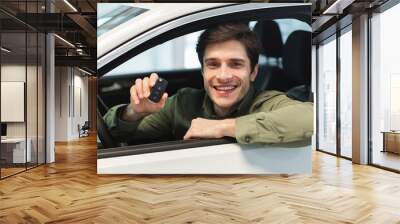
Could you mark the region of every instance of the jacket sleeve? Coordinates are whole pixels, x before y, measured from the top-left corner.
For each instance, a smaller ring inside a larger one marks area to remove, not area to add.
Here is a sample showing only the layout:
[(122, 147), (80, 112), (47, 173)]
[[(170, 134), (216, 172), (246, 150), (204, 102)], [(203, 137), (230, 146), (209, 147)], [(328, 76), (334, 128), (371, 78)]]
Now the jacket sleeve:
[(140, 120), (132, 122), (122, 120), (122, 114), (125, 109), (127, 104), (118, 105), (111, 108), (103, 117), (112, 137), (121, 142), (128, 142), (153, 139), (163, 138), (167, 138), (172, 136), (171, 130), (171, 126), (173, 115), (173, 109), (172, 105), (175, 97), (173, 96), (167, 100), (166, 104), (162, 110), (156, 113), (151, 114), (147, 116)]
[(298, 141), (308, 139), (313, 135), (313, 104), (309, 102), (302, 102), (290, 99), (284, 95), (281, 95), (263, 103), (260, 108), (254, 111), (254, 113), (237, 118), (235, 122), (235, 136), (238, 142), (243, 144), (260, 143), (282, 143)]

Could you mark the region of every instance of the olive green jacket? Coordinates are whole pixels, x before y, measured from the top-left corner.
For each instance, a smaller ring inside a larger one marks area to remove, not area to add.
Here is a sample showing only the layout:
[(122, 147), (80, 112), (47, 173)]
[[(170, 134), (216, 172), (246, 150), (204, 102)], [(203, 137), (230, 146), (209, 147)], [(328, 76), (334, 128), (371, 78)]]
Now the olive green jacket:
[(160, 111), (147, 116), (139, 121), (131, 122), (125, 121), (121, 119), (122, 113), (127, 105), (118, 105), (113, 107), (105, 114), (104, 118), (105, 122), (114, 138), (122, 142), (131, 142), (155, 139), (182, 139), (189, 128), (192, 120), (198, 117), (209, 119), (215, 119), (236, 118), (235, 125), (235, 136), (237, 141), (244, 144), (255, 143), (274, 143), (298, 141), (308, 139), (313, 135), (313, 104), (309, 102), (301, 102), (288, 98), (284, 93), (276, 91), (270, 91), (256, 92), (252, 86), (239, 104), (232, 108), (227, 117), (218, 117), (214, 111), (212, 102), (204, 90), (200, 90), (189, 88), (185, 88), (180, 90), (173, 96), (168, 99), (164, 108)]

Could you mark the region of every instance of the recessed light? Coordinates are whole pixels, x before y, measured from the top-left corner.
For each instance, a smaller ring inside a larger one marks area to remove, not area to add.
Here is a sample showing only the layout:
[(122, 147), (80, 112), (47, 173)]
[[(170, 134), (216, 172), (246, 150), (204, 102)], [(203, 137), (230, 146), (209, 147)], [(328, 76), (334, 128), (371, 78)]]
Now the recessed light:
[(64, 0), (64, 1), (73, 11), (78, 12), (78, 10), (69, 2), (67, 1), (69, 0)]
[(1, 51), (3, 51), (7, 53), (10, 53), (12, 51), (6, 48), (2, 47), (1, 46)]

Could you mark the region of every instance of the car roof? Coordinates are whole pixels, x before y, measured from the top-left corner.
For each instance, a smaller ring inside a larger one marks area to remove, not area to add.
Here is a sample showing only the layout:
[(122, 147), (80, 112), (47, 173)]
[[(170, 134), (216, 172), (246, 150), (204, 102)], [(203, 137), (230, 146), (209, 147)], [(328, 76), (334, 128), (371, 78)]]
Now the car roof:
[(148, 10), (137, 16), (121, 24), (98, 37), (97, 46), (97, 58), (101, 57), (107, 53), (138, 35), (154, 27), (156, 27), (168, 21), (193, 13), (205, 10), (233, 4), (234, 3), (171, 3), (167, 4), (153, 3), (125, 3), (121, 5), (135, 7)]

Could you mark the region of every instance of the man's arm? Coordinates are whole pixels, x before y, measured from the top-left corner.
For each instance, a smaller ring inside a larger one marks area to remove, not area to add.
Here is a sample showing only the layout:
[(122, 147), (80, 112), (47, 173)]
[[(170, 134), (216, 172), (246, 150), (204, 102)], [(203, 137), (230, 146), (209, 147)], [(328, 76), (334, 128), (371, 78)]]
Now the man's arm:
[(193, 120), (189, 129), (183, 139), (198, 138), (221, 138), (225, 136), (235, 137), (239, 143), (245, 144), (258, 143), (278, 143), (298, 141), (310, 138), (313, 133), (313, 104), (296, 101), (288, 98), (283, 95), (274, 99), (275, 102), (268, 102), (255, 112), (235, 119), (213, 120), (198, 118)]
[(254, 143), (282, 143), (298, 141), (309, 139), (313, 133), (313, 104), (309, 102), (301, 102), (289, 99), (285, 96), (280, 96), (280, 98), (284, 97), (288, 99), (284, 99), (270, 110), (267, 105), (254, 113), (237, 118), (236, 121), (235, 137), (239, 143), (247, 144)]
[[(109, 129), (112, 136), (117, 140), (126, 142), (134, 140), (149, 139), (155, 139), (165, 137), (171, 133), (171, 117), (172, 115), (171, 106), (172, 99), (168, 99), (168, 95), (164, 93), (161, 99), (158, 103), (151, 102), (148, 98), (150, 95), (151, 89), (159, 78), (156, 73), (152, 73), (150, 77), (146, 77), (143, 79), (136, 79), (134, 84), (130, 90), (130, 104), (126, 105), (119, 105), (110, 109), (104, 117), (105, 122)], [(167, 101), (169, 101), (169, 106), (167, 106)]]
[(235, 119), (213, 120), (201, 118), (197, 118), (192, 120), (191, 125), (189, 129), (186, 133), (184, 137), (185, 140), (193, 138), (221, 138), (226, 136), (229, 137), (235, 137)]
[(156, 113), (151, 114), (139, 119), (134, 121), (128, 121), (123, 118), (124, 111), (129, 105), (119, 105), (112, 108), (105, 114), (104, 119), (105, 122), (110, 131), (110, 134), (117, 140), (121, 142), (128, 142), (138, 140), (138, 141), (147, 139), (155, 139), (167, 137), (171, 134), (171, 120), (172, 114), (170, 114), (172, 109), (171, 104), (173, 103), (174, 97), (170, 97), (167, 102), (164, 108), (160, 111)]

